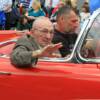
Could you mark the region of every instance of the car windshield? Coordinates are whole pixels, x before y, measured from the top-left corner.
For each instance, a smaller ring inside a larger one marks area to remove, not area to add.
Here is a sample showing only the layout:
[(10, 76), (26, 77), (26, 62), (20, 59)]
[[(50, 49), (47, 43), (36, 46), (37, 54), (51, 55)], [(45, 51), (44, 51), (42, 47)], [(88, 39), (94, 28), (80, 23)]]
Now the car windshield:
[(95, 19), (87, 35), (85, 40), (81, 49), (81, 52), (80, 52), (82, 56), (82, 57), (87, 58), (95, 59), (96, 58), (100, 58), (100, 13)]

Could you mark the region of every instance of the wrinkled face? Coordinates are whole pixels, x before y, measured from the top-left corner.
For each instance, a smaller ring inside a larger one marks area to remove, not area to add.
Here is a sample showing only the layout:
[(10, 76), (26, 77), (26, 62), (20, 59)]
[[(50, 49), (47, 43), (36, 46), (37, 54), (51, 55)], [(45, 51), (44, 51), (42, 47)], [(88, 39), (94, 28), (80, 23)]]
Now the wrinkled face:
[(79, 19), (77, 15), (76, 15), (74, 11), (71, 11), (69, 15), (67, 17), (66, 15), (62, 17), (64, 18), (60, 19), (61, 21), (61, 25), (63, 32), (73, 32), (71, 33), (75, 32), (79, 25)]
[(42, 47), (46, 46), (47, 45), (51, 44), (52, 39), (53, 37), (54, 31), (52, 23), (49, 21), (44, 21), (46, 22), (41, 22), (39, 26), (38, 27), (33, 29), (33, 32), (34, 30), (33, 36)]

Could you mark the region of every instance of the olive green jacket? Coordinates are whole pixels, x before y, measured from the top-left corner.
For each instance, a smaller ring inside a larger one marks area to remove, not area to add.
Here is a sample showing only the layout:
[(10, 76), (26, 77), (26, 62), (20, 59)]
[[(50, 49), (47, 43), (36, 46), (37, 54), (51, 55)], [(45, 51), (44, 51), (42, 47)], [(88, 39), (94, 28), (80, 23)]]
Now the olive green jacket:
[(36, 43), (35, 39), (30, 35), (25, 35), (25, 36), (19, 39), (16, 43), (15, 47), (14, 47), (12, 52), (11, 55), (11, 60), (12, 64), (18, 67), (26, 67), (24, 68), (29, 67), (30, 67), (37, 62), (37, 58), (33, 58), (32, 56), (32, 52), (35, 50), (39, 49), (40, 46)]

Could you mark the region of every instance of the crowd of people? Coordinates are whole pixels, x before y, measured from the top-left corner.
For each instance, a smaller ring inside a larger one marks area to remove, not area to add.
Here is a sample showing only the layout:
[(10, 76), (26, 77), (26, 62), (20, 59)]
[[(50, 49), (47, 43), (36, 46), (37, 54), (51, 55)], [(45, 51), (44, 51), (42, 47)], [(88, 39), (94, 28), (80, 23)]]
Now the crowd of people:
[(75, 10), (79, 17), (80, 17), (82, 23), (89, 15), (89, 9), (88, 4), (89, 3), (85, 2), (82, 7), (81, 12), (78, 11), (77, 8), (72, 6), (71, 1), (72, 0), (5, 0), (7, 1), (3, 0), (0, 0), (0, 5), (1, 3), (0, 10), (0, 30), (9, 30), (13, 29), (20, 30), (26, 30), (24, 29), (30, 30), (32, 26), (33, 21), (38, 17), (40, 16), (44, 16), (49, 17), (52, 22), (56, 22), (56, 17), (58, 9), (65, 5), (67, 5), (71, 6)]
[[(89, 15), (88, 3), (86, 1), (82, 7), (82, 11), (80, 14), (79, 11), (78, 12), (77, 8), (73, 7), (70, 1), (68, 0), (66, 2), (61, 0), (53, 0), (55, 1), (52, 5), (51, 2), (47, 2), (48, 0), (38, 0), (12, 0), (1, 0), (0, 2), (3, 4), (0, 8), (1, 17), (2, 17), (4, 22), (1, 24), (0, 25), (1, 29), (5, 29), (7, 30), (14, 29), (22, 31), (24, 31), (26, 30), (30, 32), (30, 34), (27, 34), (19, 39), (18, 40), (12, 52), (11, 57), (11, 62), (16, 66), (23, 67), (27, 66), (31, 66), (36, 63), (39, 57), (64, 57), (68, 56), (71, 52), (72, 50), (78, 35), (77, 31), (80, 26), (80, 22), (82, 23)], [(83, 15), (84, 13), (84, 17)]]

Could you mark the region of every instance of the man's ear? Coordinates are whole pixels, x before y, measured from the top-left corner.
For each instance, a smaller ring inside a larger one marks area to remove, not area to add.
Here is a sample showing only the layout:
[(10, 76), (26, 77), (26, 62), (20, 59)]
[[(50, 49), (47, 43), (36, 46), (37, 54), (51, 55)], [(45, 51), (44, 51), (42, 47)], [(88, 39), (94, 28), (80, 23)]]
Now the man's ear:
[(31, 29), (30, 32), (32, 34), (34, 34), (34, 29)]
[(61, 16), (60, 19), (61, 22), (65, 21), (64, 20), (64, 16)]

